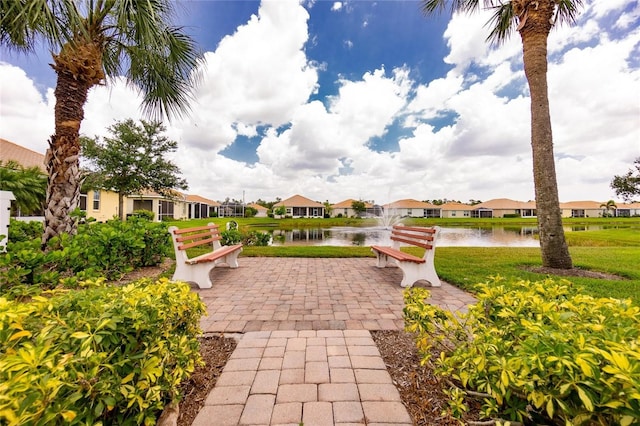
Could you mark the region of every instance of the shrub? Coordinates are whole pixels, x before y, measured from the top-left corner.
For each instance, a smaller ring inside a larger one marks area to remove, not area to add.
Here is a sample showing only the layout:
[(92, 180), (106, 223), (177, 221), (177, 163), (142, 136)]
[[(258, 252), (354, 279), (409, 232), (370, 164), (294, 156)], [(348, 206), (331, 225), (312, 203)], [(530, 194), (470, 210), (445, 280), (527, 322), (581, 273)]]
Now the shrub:
[(134, 217), (148, 220), (149, 221), (153, 221), (155, 216), (154, 212), (149, 210), (139, 209), (141, 210), (135, 210), (129, 215), (128, 215), (127, 219)]
[(243, 237), (240, 231), (232, 228), (233, 229), (224, 230), (220, 232), (221, 238), (222, 236), (221, 243), (223, 245), (232, 245), (240, 243), (242, 241)]
[(0, 423), (42, 425), (70, 423), (79, 424), (115, 424), (122, 425), (155, 424), (158, 413), (167, 402), (179, 400), (179, 384), (191, 374), (200, 360), (198, 339), (200, 317), (205, 311), (204, 305), (187, 284), (161, 280), (154, 283), (149, 280), (143, 280), (121, 287), (100, 287), (79, 291), (54, 291), (47, 297), (35, 296), (27, 304), (0, 299)]
[(468, 409), (461, 395), (479, 397), (482, 401), (482, 415), (486, 418), (559, 425), (608, 424), (631, 425), (640, 411), (640, 309), (629, 301), (606, 298), (597, 299), (581, 294), (580, 290), (567, 281), (546, 280), (537, 282), (521, 281), (507, 283), (499, 277), (477, 287), (478, 303), (471, 307), (468, 314), (456, 315), (425, 303), (428, 291), (417, 288), (406, 292), (404, 313), (408, 331), (417, 333), (417, 345), (423, 355), (423, 362), (430, 362), (429, 351), (432, 346), (441, 353), (436, 361), (437, 371), (452, 384), (450, 410), (455, 414)]
[(271, 236), (268, 232), (252, 231), (247, 235), (243, 237), (242, 241), (244, 245), (251, 246), (268, 246), (271, 240)]
[(14, 219), (10, 219), (10, 225), (8, 231), (9, 241), (14, 242), (28, 241), (41, 237), (44, 230), (43, 223), (38, 221), (23, 222)]
[[(110, 279), (120, 278), (124, 273), (139, 267), (156, 265), (171, 254), (171, 247), (170, 237), (164, 224), (151, 222), (138, 218), (132, 218), (124, 222), (114, 220), (103, 223), (96, 223), (79, 226), (77, 235), (73, 236), (63, 234), (50, 240), (47, 252), (41, 252), (39, 238), (26, 241), (9, 241), (6, 254), (0, 254), (0, 291), (4, 291), (10, 286), (22, 284), (36, 284), (52, 288), (59, 284), (60, 279), (65, 279), (65, 285), (70, 286), (84, 279), (95, 277), (101, 274)], [(10, 230), (20, 222), (11, 222)], [(71, 277), (75, 275), (79, 275), (79, 280)]]

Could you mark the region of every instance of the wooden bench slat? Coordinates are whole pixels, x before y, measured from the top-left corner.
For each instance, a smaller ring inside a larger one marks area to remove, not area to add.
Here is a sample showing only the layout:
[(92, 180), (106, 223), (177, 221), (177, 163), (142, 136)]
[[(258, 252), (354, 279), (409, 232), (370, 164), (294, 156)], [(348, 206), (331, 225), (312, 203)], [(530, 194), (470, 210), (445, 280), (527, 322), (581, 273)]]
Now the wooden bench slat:
[(180, 251), (181, 250), (187, 250), (187, 249), (207, 244), (210, 244), (217, 240), (219, 240), (219, 238), (208, 238), (210, 239), (205, 239), (196, 241), (190, 243), (182, 244), (178, 247)]
[(420, 240), (433, 241), (433, 235), (431, 232), (427, 233), (415, 233), (417, 232), (412, 233), (396, 231), (394, 230), (392, 234), (392, 236), (396, 236), (403, 237)]
[(180, 242), (192, 240), (197, 240), (209, 237), (214, 237), (218, 239), (221, 239), (220, 233), (216, 232), (206, 232), (204, 233), (195, 234), (180, 236), (182, 237), (177, 237), (174, 239), (178, 242)]
[(420, 247), (428, 250), (433, 248), (434, 247), (430, 244), (422, 242), (404, 238), (400, 238), (392, 236), (390, 240), (401, 242), (412, 245)]
[(237, 245), (229, 246), (225, 246), (212, 252), (208, 253), (202, 255), (189, 260), (187, 263), (194, 264), (206, 262), (210, 262), (218, 259), (237, 249), (243, 246), (239, 244)]
[(218, 225), (209, 225), (205, 226), (190, 228), (177, 229), (173, 230), (173, 234), (178, 235), (182, 234), (187, 233), (205, 230), (218, 229)]
[(417, 263), (424, 263), (425, 261), (424, 259), (401, 251), (396, 250), (390, 247), (384, 246), (372, 246), (371, 248), (376, 251), (383, 253), (395, 259), (403, 261), (407, 261)]
[(409, 231), (414, 231), (424, 233), (430, 233), (432, 234), (436, 232), (436, 229), (432, 227), (431, 228), (417, 227), (408, 226), (400, 225), (394, 225), (392, 230)]

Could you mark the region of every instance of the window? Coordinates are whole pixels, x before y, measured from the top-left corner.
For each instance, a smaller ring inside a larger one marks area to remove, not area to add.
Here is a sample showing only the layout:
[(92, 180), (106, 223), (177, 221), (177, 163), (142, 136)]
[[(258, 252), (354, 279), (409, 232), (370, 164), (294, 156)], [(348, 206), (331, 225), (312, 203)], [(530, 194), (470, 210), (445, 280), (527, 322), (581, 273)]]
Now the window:
[(412, 209), (407, 209), (407, 214), (408, 216), (412, 216)]
[(451, 214), (452, 217), (455, 217), (456, 216), (456, 212), (454, 210)]
[(85, 211), (86, 213), (87, 207), (87, 196), (86, 194), (82, 194), (80, 195), (79, 206), (80, 210)]
[(100, 210), (100, 191), (96, 190), (94, 190), (93, 193), (93, 210)]
[(158, 216), (161, 221), (165, 217), (170, 219), (174, 219), (174, 203), (170, 201), (161, 200), (159, 203), (158, 208), (159, 206), (159, 212)]

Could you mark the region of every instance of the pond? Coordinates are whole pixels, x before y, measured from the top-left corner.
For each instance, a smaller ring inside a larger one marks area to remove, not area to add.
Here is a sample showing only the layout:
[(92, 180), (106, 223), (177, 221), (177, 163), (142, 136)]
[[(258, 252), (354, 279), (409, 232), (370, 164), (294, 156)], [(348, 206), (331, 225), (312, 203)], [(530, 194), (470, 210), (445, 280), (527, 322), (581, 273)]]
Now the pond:
[[(353, 246), (390, 245), (390, 230), (380, 227), (332, 227), (328, 228), (314, 228), (287, 230), (268, 230), (272, 235), (272, 245), (313, 245), (336, 246)], [(537, 233), (537, 226), (515, 226), (509, 227), (495, 226), (490, 228), (446, 227), (441, 227), (441, 231), (437, 246), (498, 247), (539, 247), (539, 241), (534, 237)]]

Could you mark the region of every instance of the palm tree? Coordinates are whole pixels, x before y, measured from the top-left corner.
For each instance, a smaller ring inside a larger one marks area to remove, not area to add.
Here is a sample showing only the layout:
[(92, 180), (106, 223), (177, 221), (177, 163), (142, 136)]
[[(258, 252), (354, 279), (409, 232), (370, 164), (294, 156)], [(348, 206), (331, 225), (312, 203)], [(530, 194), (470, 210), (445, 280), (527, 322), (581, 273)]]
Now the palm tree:
[(45, 199), (47, 180), (46, 175), (37, 167), (31, 167), (25, 168), (14, 161), (9, 161), (3, 164), (0, 160), (0, 190), (11, 191), (15, 198), (15, 208), (22, 214), (32, 214), (41, 212)]
[(45, 160), (48, 173), (45, 213), (45, 229), (42, 239), (43, 248), (52, 237), (62, 233), (74, 233), (77, 225), (69, 214), (77, 207), (80, 193), (81, 175), (78, 161), (80, 152), (79, 131), (84, 114), (84, 107), (89, 89), (110, 77), (122, 75), (142, 93), (144, 112), (156, 118), (178, 116), (187, 111), (193, 80), (191, 72), (200, 64), (202, 56), (196, 49), (194, 41), (179, 28), (170, 25), (174, 2), (170, 0), (130, 1), (116, 0), (2, 0), (0, 4), (0, 44), (19, 51), (32, 51), (40, 39), (51, 46), (53, 61), (52, 67), (57, 74), (55, 116), (55, 132), (50, 138)]
[[(540, 242), (543, 266), (555, 268), (572, 269), (572, 262), (566, 242), (562, 225), (562, 216), (559, 204), (548, 96), (547, 77), (547, 42), (549, 33), (556, 21), (560, 23), (573, 23), (578, 10), (582, 5), (583, 0), (482, 0), (483, 6), (494, 10), (488, 25), (492, 28), (487, 41), (498, 43), (505, 41), (516, 28), (522, 38), (524, 71), (529, 85), (531, 100), (531, 143), (533, 156), (533, 171)], [(480, 7), (480, 0), (422, 0), (422, 8), (425, 15), (440, 12), (449, 7), (451, 11), (476, 12)]]
[(608, 212), (612, 211), (616, 211), (614, 210), (617, 209), (617, 206), (614, 200), (610, 200), (605, 203), (603, 203), (599, 206), (602, 207), (606, 210), (605, 211), (604, 215), (607, 216), (612, 216), (612, 214)]

